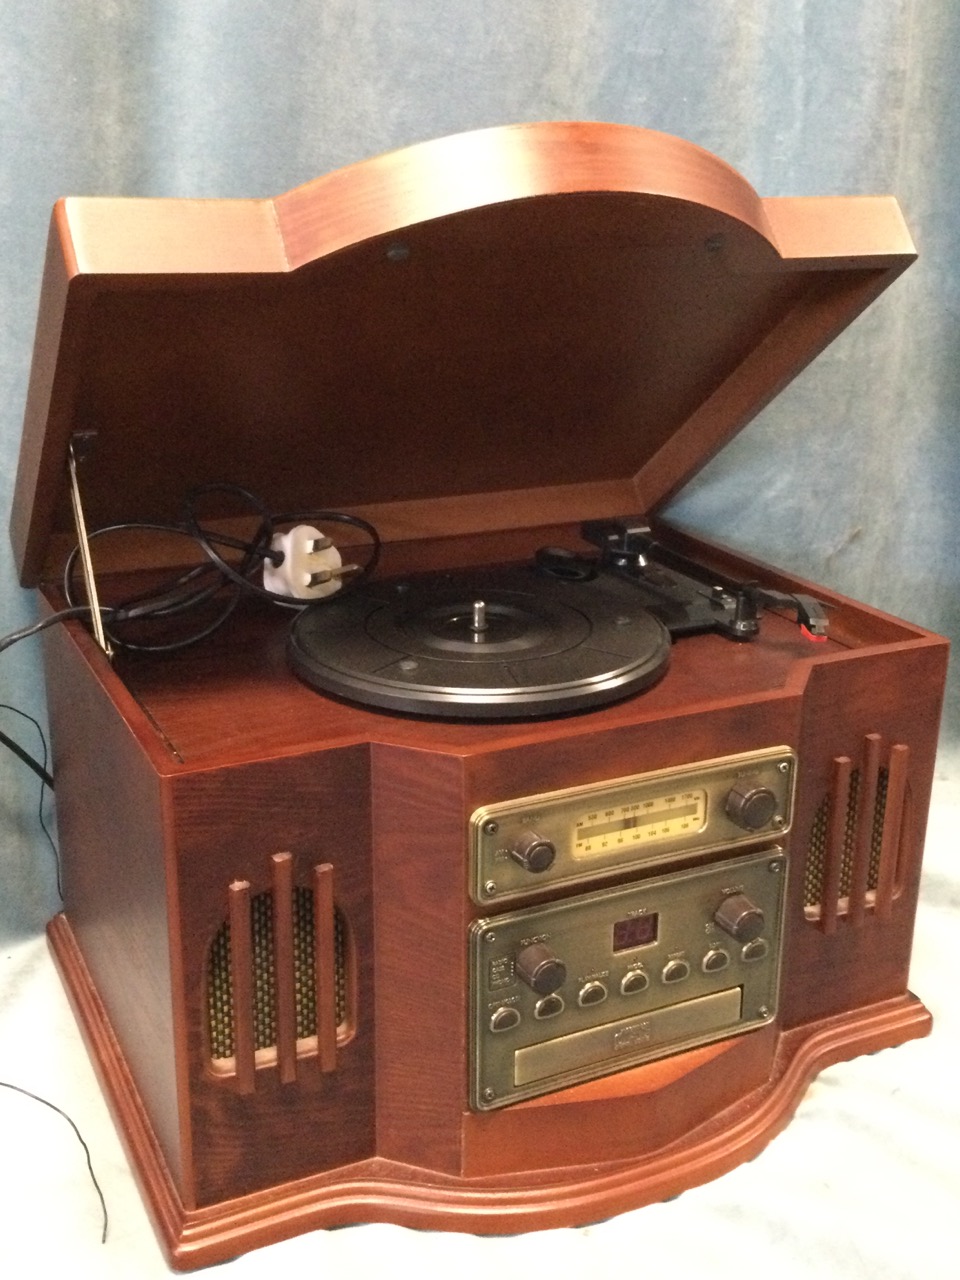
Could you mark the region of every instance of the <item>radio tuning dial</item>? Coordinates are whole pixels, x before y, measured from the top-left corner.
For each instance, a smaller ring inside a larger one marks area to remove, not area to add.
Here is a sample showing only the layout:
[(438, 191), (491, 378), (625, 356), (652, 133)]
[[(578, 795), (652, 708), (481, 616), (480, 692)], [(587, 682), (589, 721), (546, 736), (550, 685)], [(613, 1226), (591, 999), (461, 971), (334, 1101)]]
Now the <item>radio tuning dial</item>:
[(515, 958), (516, 974), (539, 995), (550, 995), (562, 986), (566, 978), (566, 966), (548, 946), (543, 943), (532, 943), (519, 951)]
[(556, 856), (556, 849), (552, 842), (543, 838), (535, 831), (524, 831), (514, 842), (509, 851), (512, 858), (525, 870), (532, 873), (542, 873), (552, 865)]
[(729, 895), (724, 899), (714, 913), (714, 920), (726, 932), (739, 941), (746, 943), (757, 939), (764, 932), (765, 922), (763, 910), (749, 899), (745, 894), (738, 893)]
[(760, 830), (769, 825), (777, 810), (778, 802), (776, 794), (758, 779), (748, 777), (739, 780), (728, 792), (725, 803), (725, 809), (728, 816), (736, 825), (746, 830)]

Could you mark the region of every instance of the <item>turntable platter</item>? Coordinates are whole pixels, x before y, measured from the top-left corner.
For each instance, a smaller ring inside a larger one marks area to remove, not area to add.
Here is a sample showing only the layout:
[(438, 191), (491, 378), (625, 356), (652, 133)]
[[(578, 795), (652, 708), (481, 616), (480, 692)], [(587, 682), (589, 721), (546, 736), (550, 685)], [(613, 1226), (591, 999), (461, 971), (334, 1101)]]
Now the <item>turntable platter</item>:
[(562, 581), (523, 566), (486, 572), (451, 574), (374, 585), (303, 611), (292, 627), (288, 653), (295, 672), (312, 687), (362, 704), (435, 717), (498, 719), (550, 715), (600, 706), (648, 687), (662, 675), (669, 663), (670, 637), (666, 627), (642, 606), (634, 586), (609, 576), (586, 581)]

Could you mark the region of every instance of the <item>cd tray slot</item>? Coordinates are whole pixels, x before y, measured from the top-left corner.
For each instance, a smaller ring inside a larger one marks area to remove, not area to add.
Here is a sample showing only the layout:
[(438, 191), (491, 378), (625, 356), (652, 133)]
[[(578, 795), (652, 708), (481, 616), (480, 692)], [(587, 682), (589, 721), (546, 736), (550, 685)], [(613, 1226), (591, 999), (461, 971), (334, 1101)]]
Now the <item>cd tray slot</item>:
[(517, 1050), (514, 1060), (514, 1082), (517, 1087), (529, 1085), (556, 1075), (603, 1063), (607, 1067), (620, 1053), (634, 1058), (646, 1049), (654, 1051), (662, 1044), (701, 1035), (708, 1036), (718, 1028), (734, 1027), (741, 1018), (742, 992), (739, 987), (696, 998), (615, 1022), (591, 1028)]

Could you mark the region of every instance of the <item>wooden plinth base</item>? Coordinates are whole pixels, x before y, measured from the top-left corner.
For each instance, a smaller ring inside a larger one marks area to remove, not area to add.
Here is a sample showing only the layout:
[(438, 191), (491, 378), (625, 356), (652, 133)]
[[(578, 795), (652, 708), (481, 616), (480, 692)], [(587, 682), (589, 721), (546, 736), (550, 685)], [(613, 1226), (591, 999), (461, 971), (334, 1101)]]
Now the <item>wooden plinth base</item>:
[(182, 1207), (125, 1062), (65, 917), (57, 916), (48, 927), (49, 940), (101, 1080), (136, 1169), (162, 1243), (174, 1268), (189, 1269), (216, 1264), (249, 1250), (314, 1229), (366, 1222), (387, 1222), (419, 1228), (497, 1234), (582, 1225), (673, 1196), (716, 1177), (757, 1154), (787, 1122), (812, 1078), (826, 1066), (928, 1034), (932, 1019), (923, 1005), (911, 994), (781, 1033), (771, 1077), (764, 1085), (668, 1147), (638, 1159), (466, 1180), (376, 1158), (194, 1211)]

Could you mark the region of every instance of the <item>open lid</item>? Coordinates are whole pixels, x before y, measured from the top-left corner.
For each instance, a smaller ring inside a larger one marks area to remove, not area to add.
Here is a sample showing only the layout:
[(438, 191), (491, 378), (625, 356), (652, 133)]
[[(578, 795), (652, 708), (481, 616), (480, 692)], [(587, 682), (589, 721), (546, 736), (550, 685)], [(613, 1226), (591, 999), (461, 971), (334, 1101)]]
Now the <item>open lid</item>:
[(275, 511), (327, 507), (366, 515), (388, 541), (481, 532), (654, 511), (848, 324), (916, 255), (894, 199), (888, 197), (761, 199), (733, 169), (693, 144), (644, 129), (593, 123), (545, 123), (490, 129), (414, 146), (339, 171), (271, 200), (65, 199), (53, 213), (12, 519), (12, 536), (22, 583), (32, 586), (51, 569), (72, 534), (65, 459), (75, 433), (93, 433), (93, 451), (81, 474), (88, 524), (175, 519), (190, 487), (224, 481), (254, 489)]

